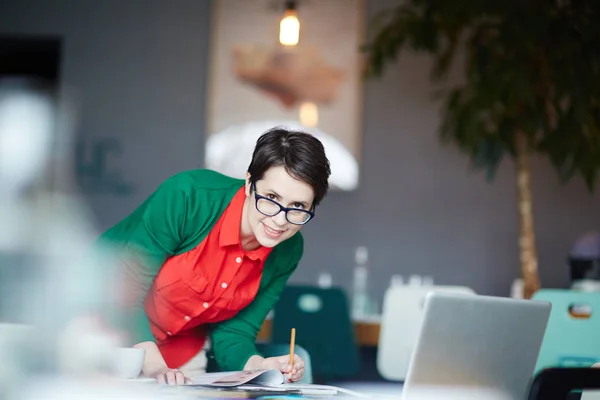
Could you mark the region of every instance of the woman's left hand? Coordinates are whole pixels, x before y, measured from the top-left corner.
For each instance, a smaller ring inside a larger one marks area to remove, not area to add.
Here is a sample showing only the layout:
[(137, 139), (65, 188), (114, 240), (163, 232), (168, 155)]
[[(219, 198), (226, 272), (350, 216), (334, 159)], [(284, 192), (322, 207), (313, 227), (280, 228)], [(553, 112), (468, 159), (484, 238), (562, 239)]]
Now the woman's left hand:
[(293, 364), (290, 364), (290, 356), (288, 355), (283, 356), (264, 358), (257, 356), (255, 356), (249, 360), (244, 369), (275, 369), (285, 374), (289, 381), (290, 382), (295, 382), (300, 380), (304, 374), (304, 362), (298, 355), (294, 355)]
[(265, 369), (277, 369), (283, 373), (286, 374), (290, 382), (294, 382), (298, 381), (303, 377), (304, 371), (304, 362), (298, 355), (294, 355), (293, 365), (290, 365), (290, 355), (286, 355), (282, 356), (265, 358), (263, 362), (266, 367)]

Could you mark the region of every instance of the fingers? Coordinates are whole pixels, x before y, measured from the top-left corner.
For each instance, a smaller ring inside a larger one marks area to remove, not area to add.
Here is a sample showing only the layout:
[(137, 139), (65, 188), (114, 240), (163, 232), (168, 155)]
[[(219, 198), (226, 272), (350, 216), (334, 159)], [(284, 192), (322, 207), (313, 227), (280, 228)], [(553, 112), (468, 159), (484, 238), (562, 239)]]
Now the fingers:
[(294, 382), (301, 380), (304, 374), (304, 367), (303, 367), (293, 372), (290, 379)]
[(164, 373), (160, 373), (156, 375), (156, 379), (158, 384), (163, 385), (167, 384), (166, 376)]
[(305, 365), (304, 362), (299, 356), (295, 355), (293, 369), (300, 370), (298, 369), (303, 369)]
[(181, 371), (177, 371), (175, 374), (175, 378), (177, 386), (178, 385), (182, 385), (186, 383), (186, 379), (184, 375)]
[(276, 368), (286, 375), (286, 379), (290, 382), (299, 380), (303, 377), (305, 365), (303, 360), (298, 355), (294, 355), (293, 364), (294, 365), (290, 365), (290, 356), (288, 355), (265, 359), (266, 363), (271, 364), (271, 361), (276, 361), (278, 365)]
[[(293, 376), (295, 376), (299, 370), (304, 369), (304, 362), (299, 356), (295, 355), (294, 356), (293, 365), (292, 365), (290, 370), (288, 372)], [(289, 363), (289, 358), (288, 361)]]
[(297, 381), (301, 379), (304, 373), (304, 370), (305, 366), (304, 362), (299, 356), (295, 355), (294, 359), (294, 363), (291, 371), (290, 372), (290, 380), (293, 381)]
[(291, 373), (293, 370), (293, 366), (289, 364), (285, 363), (287, 364), (280, 364), (279, 370), (284, 373)]
[(176, 380), (175, 373), (174, 371), (169, 371), (166, 373), (167, 379), (167, 383), (170, 385), (174, 385), (176, 384)]
[(171, 369), (160, 373), (156, 375), (157, 383), (165, 385), (182, 385), (186, 383), (190, 382), (181, 371)]
[[(304, 367), (304, 361), (299, 356), (295, 354), (294, 357), (293, 362), (292, 369), (299, 369)], [(290, 366), (290, 355), (287, 355), (283, 356), (275, 357), (280, 364), (283, 365)]]

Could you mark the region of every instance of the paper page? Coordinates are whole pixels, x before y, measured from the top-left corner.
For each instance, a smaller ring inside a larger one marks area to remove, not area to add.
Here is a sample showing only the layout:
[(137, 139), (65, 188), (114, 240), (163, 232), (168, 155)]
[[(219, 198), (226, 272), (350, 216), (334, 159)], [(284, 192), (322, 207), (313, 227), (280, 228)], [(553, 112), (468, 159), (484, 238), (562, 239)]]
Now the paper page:
[(230, 372), (208, 373), (196, 376), (188, 385), (193, 386), (229, 387), (239, 386), (250, 382), (262, 385), (274, 386), (279, 385), (284, 381), (283, 376), (278, 370), (255, 370), (253, 371), (240, 371)]
[(281, 386), (283, 387), (301, 391), (302, 394), (308, 395), (315, 394), (313, 395), (321, 394), (319, 395), (332, 394), (337, 394), (338, 388), (333, 386), (313, 384), (288, 383)]
[(282, 385), (260, 385), (251, 383), (250, 383), (237, 387), (241, 389), (259, 389), (267, 391), (284, 391), (292, 393), (297, 392), (306, 395), (334, 395), (338, 393), (338, 388), (331, 386), (324, 385), (308, 384), (286, 383)]
[(299, 389), (293, 388), (289, 388), (283, 385), (275, 386), (265, 386), (250, 384), (245, 384), (237, 387), (237, 389), (243, 390), (253, 391), (257, 391), (280, 392), (286, 392), (293, 393), (297, 392), (300, 393)]
[(189, 394), (193, 397), (198, 397), (215, 399), (228, 398), (257, 398), (265, 396), (278, 396), (299, 395), (303, 394), (297, 390), (282, 390), (278, 388), (263, 388), (244, 385), (228, 388), (217, 387), (197, 386), (181, 388), (185, 394)]
[(218, 373), (210, 373), (200, 374), (196, 376), (192, 379), (192, 383), (187, 384), (189, 385), (204, 385), (211, 384), (215, 381), (232, 374), (231, 372), (220, 372)]
[(279, 386), (285, 383), (285, 377), (280, 371), (276, 370), (265, 370), (267, 371), (262, 371), (262, 373), (249, 381), (247, 383), (258, 385), (273, 386)]

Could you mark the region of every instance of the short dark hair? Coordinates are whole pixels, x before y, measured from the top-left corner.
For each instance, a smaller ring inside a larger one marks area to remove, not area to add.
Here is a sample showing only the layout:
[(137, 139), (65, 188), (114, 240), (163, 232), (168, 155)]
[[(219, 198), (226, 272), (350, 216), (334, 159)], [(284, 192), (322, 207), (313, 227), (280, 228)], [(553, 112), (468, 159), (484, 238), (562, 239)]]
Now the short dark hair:
[(275, 127), (262, 134), (257, 141), (248, 170), (250, 181), (254, 183), (262, 178), (265, 172), (272, 167), (283, 166), (290, 175), (308, 184), (313, 188), (315, 195), (313, 206), (317, 206), (326, 195), (329, 187), (328, 179), (331, 173), (330, 164), (326, 156), (323, 143), (311, 134), (301, 131), (288, 129), (283, 127)]

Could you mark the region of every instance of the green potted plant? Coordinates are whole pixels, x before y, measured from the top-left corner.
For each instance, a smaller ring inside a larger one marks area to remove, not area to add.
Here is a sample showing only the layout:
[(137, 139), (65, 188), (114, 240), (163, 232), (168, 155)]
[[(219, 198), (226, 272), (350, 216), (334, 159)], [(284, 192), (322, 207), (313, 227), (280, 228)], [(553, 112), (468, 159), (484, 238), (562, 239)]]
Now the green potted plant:
[(546, 156), (564, 182), (575, 176), (582, 177), (592, 192), (600, 165), (600, 8), (593, 0), (572, 1), (568, 0), (512, 2), (407, 0), (399, 6), (382, 11), (370, 21), (367, 42), (363, 48), (366, 58), (366, 77), (373, 79), (381, 76), (404, 51), (427, 53), (433, 58), (432, 81), (441, 84), (458, 55), (465, 58), (465, 81), (443, 92), (441, 98), (444, 103), (440, 135), (443, 140), (457, 146), (469, 156), (475, 166), (487, 170), (489, 179), (493, 179), (497, 167), (506, 156), (511, 157), (515, 163), (520, 228), (518, 240), (525, 298), (529, 298), (540, 288), (533, 216), (530, 157), (536, 153)]

